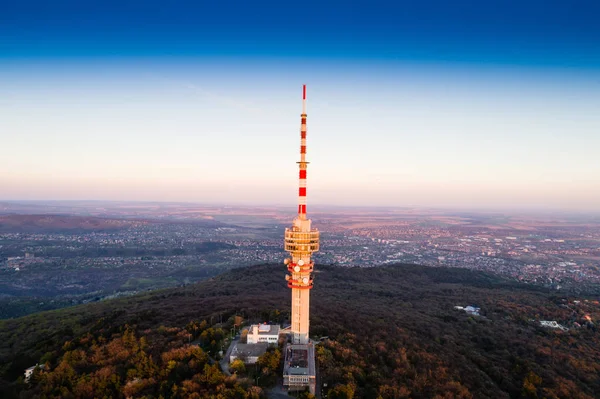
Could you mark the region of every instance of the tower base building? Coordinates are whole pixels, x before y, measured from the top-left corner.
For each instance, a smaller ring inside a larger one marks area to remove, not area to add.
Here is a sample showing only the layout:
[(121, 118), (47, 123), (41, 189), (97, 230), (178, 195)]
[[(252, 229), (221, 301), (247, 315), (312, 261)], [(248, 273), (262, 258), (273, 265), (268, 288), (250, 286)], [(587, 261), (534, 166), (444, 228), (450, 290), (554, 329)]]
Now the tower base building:
[(316, 377), (315, 354), (314, 344), (310, 342), (307, 344), (296, 344), (290, 343), (286, 345), (285, 350), (283, 374), (284, 384), (288, 389), (288, 391), (304, 391), (307, 387), (311, 394), (315, 395), (316, 389)]

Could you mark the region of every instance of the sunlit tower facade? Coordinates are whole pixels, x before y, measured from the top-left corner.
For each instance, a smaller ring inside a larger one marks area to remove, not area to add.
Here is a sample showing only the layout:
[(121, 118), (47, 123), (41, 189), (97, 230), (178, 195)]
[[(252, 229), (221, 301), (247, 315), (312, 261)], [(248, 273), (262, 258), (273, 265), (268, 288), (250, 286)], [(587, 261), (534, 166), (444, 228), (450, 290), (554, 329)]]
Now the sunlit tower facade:
[(306, 85), (303, 85), (303, 95), (300, 136), (301, 141), (300, 148), (299, 175), (298, 210), (298, 215), (293, 221), (292, 227), (285, 229), (285, 251), (290, 252), (290, 257), (284, 260), (290, 274), (285, 276), (292, 294), (291, 331), (293, 344), (309, 344), (309, 319), (310, 291), (313, 286), (313, 273), (314, 263), (311, 258), (312, 254), (319, 250), (319, 231), (311, 227), (311, 220), (307, 218), (307, 183), (306, 138), (307, 133), (306, 122), (307, 117), (306, 110)]
[(288, 286), (291, 290), (291, 342), (286, 345), (284, 355), (283, 384), (291, 391), (299, 391), (308, 389), (311, 394), (316, 394), (316, 384), (315, 348), (309, 337), (309, 321), (310, 291), (313, 286), (313, 275), (314, 263), (311, 258), (313, 253), (319, 250), (319, 231), (311, 227), (311, 220), (307, 218), (307, 181), (306, 138), (307, 134), (306, 123), (306, 88), (304, 84), (300, 136), (301, 142), (300, 146), (299, 177), (298, 206), (298, 214), (291, 227), (285, 229), (284, 243), (285, 249), (291, 256), (284, 261), (289, 272), (286, 276)]

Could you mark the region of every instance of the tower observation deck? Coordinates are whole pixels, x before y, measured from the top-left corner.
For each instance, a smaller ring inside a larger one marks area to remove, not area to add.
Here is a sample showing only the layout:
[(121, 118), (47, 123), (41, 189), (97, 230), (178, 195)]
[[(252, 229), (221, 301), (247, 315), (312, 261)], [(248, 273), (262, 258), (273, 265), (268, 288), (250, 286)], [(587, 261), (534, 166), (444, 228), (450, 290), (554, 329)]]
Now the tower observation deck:
[(313, 344), (309, 339), (309, 321), (310, 291), (313, 286), (313, 275), (314, 263), (311, 258), (312, 254), (319, 250), (319, 231), (311, 227), (311, 220), (307, 218), (307, 184), (306, 137), (307, 133), (306, 124), (306, 87), (304, 84), (300, 134), (301, 138), (299, 169), (298, 214), (294, 219), (291, 227), (285, 229), (284, 240), (284, 248), (291, 256), (283, 261), (289, 273), (285, 276), (291, 292), (291, 342), (286, 346), (284, 356), (284, 384), (291, 392), (308, 388), (311, 394), (315, 394), (316, 382), (315, 353)]

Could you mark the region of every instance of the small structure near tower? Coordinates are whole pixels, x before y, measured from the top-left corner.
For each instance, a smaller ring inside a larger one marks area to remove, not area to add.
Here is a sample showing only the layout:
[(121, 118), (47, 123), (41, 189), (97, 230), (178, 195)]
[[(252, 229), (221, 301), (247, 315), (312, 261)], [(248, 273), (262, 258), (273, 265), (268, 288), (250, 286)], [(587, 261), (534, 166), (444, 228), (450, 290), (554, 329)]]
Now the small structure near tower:
[(279, 325), (270, 325), (266, 324), (262, 324), (252, 325), (249, 330), (247, 336), (247, 343), (250, 344), (264, 343), (273, 344), (277, 345), (279, 337), (280, 327)]
[(306, 203), (307, 189), (306, 183), (307, 179), (306, 142), (306, 85), (303, 85), (303, 105), (301, 117), (301, 137), (299, 171), (299, 194), (298, 215), (293, 221), (292, 227), (285, 229), (284, 244), (285, 249), (291, 256), (284, 261), (289, 273), (286, 277), (292, 295), (291, 308), (291, 343), (287, 344), (285, 350), (283, 380), (289, 391), (309, 389), (310, 393), (315, 394), (316, 388), (316, 376), (314, 344), (309, 340), (309, 318), (310, 290), (313, 286), (313, 273), (314, 263), (311, 259), (312, 253), (319, 251), (319, 231), (311, 227), (311, 220), (307, 218), (307, 207)]

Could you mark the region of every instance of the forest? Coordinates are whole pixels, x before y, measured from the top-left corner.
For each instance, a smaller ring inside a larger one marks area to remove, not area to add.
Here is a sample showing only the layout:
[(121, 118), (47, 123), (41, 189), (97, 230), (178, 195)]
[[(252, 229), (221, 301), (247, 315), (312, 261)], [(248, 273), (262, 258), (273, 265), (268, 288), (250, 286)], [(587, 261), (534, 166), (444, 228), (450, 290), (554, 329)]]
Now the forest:
[[(595, 298), (575, 297), (533, 286), (506, 281), (499, 277), (475, 271), (399, 264), (373, 268), (318, 266), (315, 273), (315, 287), (311, 292), (311, 335), (317, 341), (317, 361), (322, 383), (328, 384), (325, 392), (331, 398), (592, 398), (600, 389), (600, 339), (595, 324), (600, 316), (600, 306)], [(212, 360), (237, 315), (248, 321), (268, 321), (284, 323), (289, 316), (290, 294), (284, 281), (285, 269), (282, 265), (259, 265), (233, 270), (197, 284), (36, 314), (20, 318), (0, 321), (0, 396), (27, 398), (145, 397), (150, 398), (204, 397), (227, 398), (265, 397), (264, 386), (255, 386), (256, 381), (236, 375), (226, 376)], [(44, 370), (37, 370), (28, 384), (23, 379), (24, 369), (36, 364), (44, 364)], [(539, 320), (553, 320), (566, 327), (565, 331), (541, 327)], [(454, 307), (468, 305), (480, 307), (479, 315), (472, 315)]]

